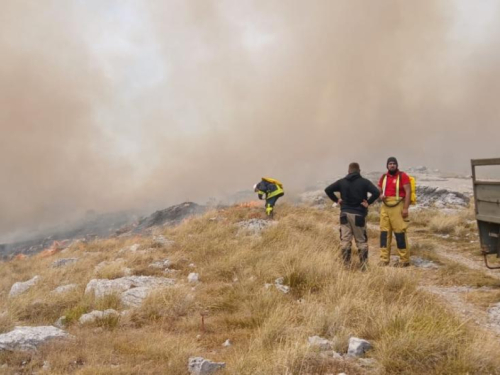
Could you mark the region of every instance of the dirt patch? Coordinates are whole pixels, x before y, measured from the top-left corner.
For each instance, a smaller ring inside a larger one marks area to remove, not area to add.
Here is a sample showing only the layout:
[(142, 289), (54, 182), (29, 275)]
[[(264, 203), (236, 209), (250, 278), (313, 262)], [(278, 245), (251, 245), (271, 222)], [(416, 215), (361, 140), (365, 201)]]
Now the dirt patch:
[(439, 256), (462, 265), (466, 267), (471, 269), (480, 271), (484, 273), (493, 278), (500, 280), (500, 271), (496, 270), (491, 270), (485, 267), (484, 262), (482, 257), (477, 257), (474, 259), (472, 259), (456, 252), (449, 248), (442, 246), (440, 246), (435, 248), (435, 253)]
[(477, 325), (486, 330), (490, 331), (499, 336), (500, 336), (500, 307), (498, 304), (485, 311), (471, 303), (465, 302), (466, 294), (469, 293), (479, 291), (494, 291), (487, 288), (459, 287), (422, 286), (421, 289), (438, 296), (442, 300), (445, 307), (450, 309), (462, 318), (466, 322), (470, 322)]

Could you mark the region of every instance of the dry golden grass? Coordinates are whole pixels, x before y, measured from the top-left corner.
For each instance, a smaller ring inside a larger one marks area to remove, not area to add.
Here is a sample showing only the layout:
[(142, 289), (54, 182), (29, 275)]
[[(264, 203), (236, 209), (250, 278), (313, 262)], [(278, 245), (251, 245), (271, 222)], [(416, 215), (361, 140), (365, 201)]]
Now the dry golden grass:
[(371, 206), (370, 207), (366, 218), (367, 222), (371, 223), (378, 224), (380, 220), (380, 202), (379, 204), (378, 202)]
[(415, 210), (411, 208), (410, 209), (410, 219), (412, 227), (428, 227), (428, 226), (430, 222), (433, 217), (439, 214), (439, 211), (432, 209), (421, 209)]
[[(441, 307), (437, 300), (418, 289), (418, 274), (409, 269), (380, 268), (372, 265), (367, 272), (344, 270), (339, 259), (338, 212), (279, 204), (275, 224), (257, 236), (239, 230), (235, 223), (262, 215), (261, 209), (232, 207), (187, 220), (178, 227), (165, 229), (162, 234), (176, 243), (172, 246), (155, 248), (145, 253), (117, 252), (134, 243), (139, 243), (142, 249), (150, 249), (151, 238), (115, 239), (78, 245), (51, 259), (15, 261), (0, 264), (0, 292), (5, 298), (13, 282), (41, 275), (42, 281), (26, 294), (13, 299), (0, 298), (0, 313), (8, 310), (8, 315), (0, 315), (0, 330), (5, 332), (14, 325), (52, 324), (59, 316), (66, 315), (70, 323), (67, 330), (74, 336), (73, 340), (50, 343), (35, 353), (0, 354), (0, 365), (6, 363), (14, 371), (39, 372), (45, 360), (51, 363), (50, 374), (159, 374), (186, 374), (188, 356), (201, 356), (228, 364), (222, 374), (320, 374), (346, 372), (350, 374), (378, 373), (389, 374), (433, 374), (500, 373), (499, 345), (496, 340), (463, 323)], [(117, 278), (122, 267), (130, 268), (134, 274), (151, 274), (159, 276), (162, 272), (148, 267), (150, 262), (170, 258), (177, 282), (177, 286), (152, 293), (142, 305), (114, 322), (82, 326), (76, 323), (81, 315), (94, 309), (123, 309), (116, 295), (97, 301), (83, 294), (86, 283), (95, 276)], [(371, 340), (375, 348), (368, 354), (380, 365), (372, 369), (361, 367), (358, 362), (323, 358), (307, 345), (307, 337), (318, 335), (335, 341), (335, 350), (345, 353), (350, 335)], [(273, 287), (266, 289), (263, 284), (272, 282), (282, 276), (292, 292), (284, 295)], [(63, 256), (81, 258), (77, 263), (58, 269), (50, 268), (52, 261)], [(79, 288), (60, 297), (49, 294), (56, 286), (77, 283)], [(118, 267), (96, 273), (94, 267), (104, 261), (112, 262), (122, 257)], [(193, 287), (185, 280), (190, 272), (199, 272), (201, 283)], [(421, 245), (416, 251), (432, 253), (432, 245)], [(234, 345), (225, 349), (221, 343), (230, 338)], [(460, 269), (447, 276), (459, 279)], [(201, 313), (206, 321), (202, 330)]]
[(450, 234), (454, 232), (461, 223), (460, 217), (448, 215), (450, 216), (437, 215), (439, 216), (435, 216), (430, 220), (429, 227), (434, 232), (442, 234)]
[(445, 213), (435, 210), (421, 210), (412, 215), (412, 223), (417, 225), (426, 227), (431, 231), (438, 234), (447, 235), (452, 235), (459, 238), (463, 238), (472, 233), (476, 233), (477, 227), (474, 219), (474, 215), (470, 208), (452, 214), (450, 213)]
[(492, 277), (478, 270), (472, 269), (455, 262), (447, 261), (446, 266), (439, 269), (437, 274), (438, 276), (438, 284), (446, 286), (466, 286), (481, 287), (485, 286), (492, 287), (500, 287), (500, 280)]

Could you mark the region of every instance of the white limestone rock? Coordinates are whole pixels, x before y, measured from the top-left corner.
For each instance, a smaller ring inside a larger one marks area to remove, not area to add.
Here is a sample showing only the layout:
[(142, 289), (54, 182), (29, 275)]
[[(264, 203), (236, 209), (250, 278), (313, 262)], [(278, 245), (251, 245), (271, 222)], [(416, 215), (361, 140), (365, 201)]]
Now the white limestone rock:
[(277, 279), (276, 279), (274, 284), (266, 283), (264, 284), (265, 290), (266, 288), (268, 290), (274, 286), (277, 290), (285, 294), (289, 293), (290, 291), (290, 287), (285, 285), (283, 285), (284, 279), (285, 278), (281, 277)]
[(205, 359), (201, 357), (190, 357), (188, 364), (188, 370), (190, 374), (199, 375), (208, 375), (213, 374), (217, 371), (221, 369), (225, 368), (226, 364), (222, 362), (213, 362), (209, 360)]
[(149, 265), (150, 268), (163, 269), (169, 268), (171, 264), (171, 262), (169, 259), (166, 259), (162, 260), (156, 261), (150, 264)]
[(372, 345), (366, 340), (354, 337), (351, 337), (349, 340), (348, 352), (348, 356), (357, 357), (362, 357), (366, 352), (372, 348)]
[(439, 265), (434, 262), (430, 260), (415, 256), (411, 256), (410, 258), (413, 265), (419, 268), (428, 269), (438, 269)]
[(13, 284), (9, 293), (9, 297), (13, 297), (17, 296), (26, 292), (39, 282), (40, 278), (38, 275), (27, 281), (23, 282), (17, 282)]
[(308, 342), (311, 347), (319, 349), (321, 351), (327, 351), (332, 349), (332, 342), (324, 338), (317, 336), (313, 336), (308, 338)]
[(54, 326), (61, 329), (65, 328), (66, 324), (67, 324), (67, 320), (66, 316), (62, 316), (52, 325)]
[(127, 307), (134, 307), (132, 308), (140, 307), (151, 291), (151, 287), (136, 287), (138, 288), (133, 288), (126, 291), (121, 294), (121, 302)]
[(127, 249), (132, 252), (136, 252), (139, 249), (140, 245), (138, 244), (134, 244), (132, 245)]
[(118, 318), (120, 315), (116, 310), (112, 309), (106, 309), (108, 310), (101, 311), (95, 310), (89, 313), (82, 315), (79, 320), (79, 323), (83, 325), (93, 323), (99, 320), (102, 320), (107, 318), (114, 317)]
[(276, 289), (285, 294), (289, 293), (290, 291), (290, 287), (285, 285), (283, 285), (284, 281), (284, 277), (280, 277), (275, 280), (275, 285)]
[(283, 285), (284, 281), (284, 277), (280, 277), (276, 279), (275, 282), (276, 285)]
[(470, 201), (470, 197), (463, 193), (446, 189), (441, 187), (420, 185), (417, 180), (416, 195), (417, 193), (417, 205), (421, 207), (428, 207), (435, 206), (436, 208), (457, 207), (467, 207)]
[(11, 331), (4, 334), (0, 334), (0, 351), (13, 351), (17, 350), (24, 351), (32, 351), (37, 349), (37, 347), (51, 340), (70, 337), (66, 332), (58, 328), (51, 326), (40, 326), (36, 327), (22, 326), (17, 326)]
[(146, 276), (129, 276), (113, 280), (103, 279), (94, 279), (89, 282), (86, 287), (85, 294), (94, 294), (94, 297), (101, 298), (107, 295), (118, 294), (123, 304), (128, 307), (139, 307), (150, 292), (156, 289), (173, 286), (176, 283), (174, 279), (160, 277)]
[(93, 293), (96, 298), (101, 298), (110, 295), (115, 294), (119, 294), (131, 288), (132, 288), (132, 282), (126, 278), (119, 278), (114, 280), (104, 279), (94, 279), (90, 280), (85, 289), (85, 294), (91, 294)]
[(199, 274), (197, 273), (190, 273), (187, 278), (189, 283), (195, 283), (199, 282)]
[(240, 228), (238, 234), (245, 232), (250, 233), (254, 235), (258, 235), (262, 233), (262, 231), (273, 225), (277, 224), (277, 222), (268, 220), (260, 219), (254, 219), (256, 218), (244, 221), (242, 221), (235, 224)]
[(79, 286), (76, 284), (66, 284), (68, 285), (63, 285), (58, 287), (52, 291), (50, 292), (53, 294), (61, 294), (69, 292), (74, 290)]
[(116, 294), (116, 293), (120, 294), (130, 289), (140, 287), (157, 288), (175, 285), (175, 280), (168, 278), (148, 276), (128, 276), (112, 280), (106, 279), (93, 279), (86, 285), (85, 294), (94, 294), (96, 298), (101, 298), (107, 295)]
[(500, 325), (500, 302), (489, 307), (487, 313), (488, 311), (488, 317), (491, 323), (498, 326)]

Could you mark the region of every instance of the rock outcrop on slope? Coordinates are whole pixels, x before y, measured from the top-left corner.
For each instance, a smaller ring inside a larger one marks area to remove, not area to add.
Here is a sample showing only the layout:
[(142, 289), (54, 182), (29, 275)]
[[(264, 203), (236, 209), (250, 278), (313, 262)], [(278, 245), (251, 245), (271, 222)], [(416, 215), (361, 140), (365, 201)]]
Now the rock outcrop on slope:
[(93, 279), (86, 285), (85, 294), (92, 294), (97, 298), (101, 298), (108, 295), (116, 294), (120, 295), (121, 300), (124, 305), (131, 307), (138, 307), (151, 291), (159, 288), (171, 286), (175, 284), (175, 280), (161, 277), (143, 276), (129, 276), (111, 280), (107, 279)]
[(34, 276), (33, 278), (27, 281), (23, 282), (17, 282), (13, 284), (9, 293), (9, 297), (15, 297), (22, 294), (26, 292), (34, 286), (39, 282), (40, 278), (39, 276)]
[[(105, 238), (113, 236), (129, 236), (132, 234), (140, 234), (151, 229), (151, 228), (169, 225), (177, 225), (184, 219), (191, 216), (201, 214), (206, 211), (206, 207), (192, 202), (185, 202), (156, 212), (148, 216), (142, 218), (135, 214), (129, 212), (113, 213), (99, 215), (95, 214), (89, 215), (85, 219), (67, 226), (35, 236), (28, 240), (5, 244), (0, 244), (0, 258), (12, 257), (21, 254), (26, 254), (31, 255), (39, 253), (47, 249), (57, 247), (57, 252), (69, 247), (76, 242), (81, 241), (85, 242), (93, 240), (97, 238)], [(159, 242), (164, 240), (160, 237), (153, 240)], [(54, 268), (64, 264), (55, 263)], [(166, 241), (163, 245), (167, 245)]]
[(417, 186), (416, 190), (417, 196), (417, 205), (425, 207), (431, 207), (433, 206), (437, 208), (454, 207), (467, 207), (470, 201), (470, 197), (462, 193), (455, 191), (448, 190), (448, 189), (423, 185), (425, 186)]
[(17, 326), (12, 331), (0, 335), (0, 351), (13, 351), (17, 350), (24, 351), (31, 351), (37, 349), (37, 347), (51, 340), (70, 337), (68, 333), (58, 328), (51, 326), (27, 327), (29, 326)]
[(206, 209), (205, 207), (192, 202), (186, 202), (181, 204), (170, 207), (166, 209), (157, 211), (151, 215), (145, 218), (140, 220), (138, 225), (134, 230), (135, 233), (139, 233), (143, 231), (156, 226), (173, 225), (180, 223), (184, 219), (191, 216), (204, 213)]
[(219, 370), (225, 368), (226, 364), (222, 362), (214, 362), (206, 359), (202, 357), (190, 357), (188, 363), (188, 370), (190, 374), (197, 375), (208, 375), (213, 374)]

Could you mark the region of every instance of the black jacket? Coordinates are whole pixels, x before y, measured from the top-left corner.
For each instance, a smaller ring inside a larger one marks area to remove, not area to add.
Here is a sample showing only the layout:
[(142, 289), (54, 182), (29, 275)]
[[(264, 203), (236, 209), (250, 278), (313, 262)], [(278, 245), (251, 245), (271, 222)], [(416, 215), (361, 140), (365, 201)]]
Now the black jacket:
[[(341, 211), (349, 213), (365, 215), (367, 214), (367, 209), (360, 204), (366, 199), (370, 205), (377, 200), (380, 195), (378, 188), (371, 182), (363, 177), (357, 172), (348, 174), (345, 178), (339, 180), (328, 186), (325, 191), (329, 198), (338, 203), (338, 198), (333, 192), (339, 192), (342, 199)], [(368, 193), (372, 194), (368, 199)]]
[[(257, 189), (262, 192), (266, 193), (266, 195), (271, 193), (278, 189), (278, 187), (274, 184), (264, 180), (263, 180), (257, 184)], [(258, 194), (259, 199), (263, 199), (263, 198), (262, 194)]]

